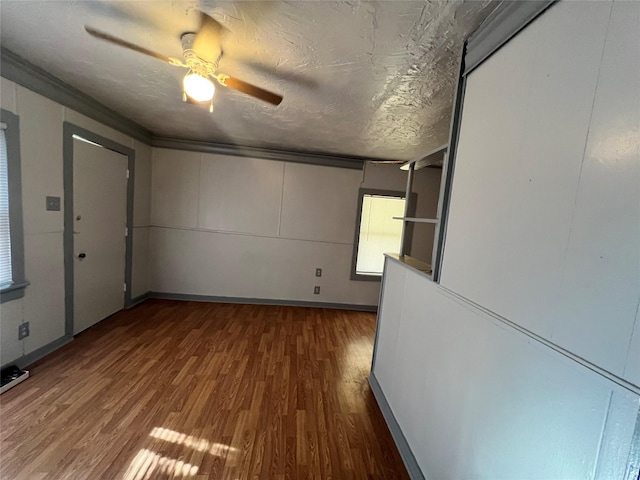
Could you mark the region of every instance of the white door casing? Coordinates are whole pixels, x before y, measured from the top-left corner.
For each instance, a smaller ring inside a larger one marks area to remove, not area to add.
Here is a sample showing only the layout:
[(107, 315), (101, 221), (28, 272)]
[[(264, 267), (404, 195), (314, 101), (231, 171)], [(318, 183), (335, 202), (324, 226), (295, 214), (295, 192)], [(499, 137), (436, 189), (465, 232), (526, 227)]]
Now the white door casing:
[(126, 251), (127, 168), (128, 159), (125, 155), (73, 138), (73, 179), (74, 271), (74, 334), (78, 333), (120, 310), (124, 307)]

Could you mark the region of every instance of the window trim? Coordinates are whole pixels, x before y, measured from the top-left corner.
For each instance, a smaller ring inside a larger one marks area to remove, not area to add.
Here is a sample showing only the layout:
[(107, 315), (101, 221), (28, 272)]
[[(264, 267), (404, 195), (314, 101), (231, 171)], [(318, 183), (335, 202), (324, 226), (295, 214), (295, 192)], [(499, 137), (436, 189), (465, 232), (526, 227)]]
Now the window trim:
[[(383, 275), (372, 275), (358, 274), (356, 270), (359, 242), (359, 238), (362, 216), (363, 200), (365, 195), (387, 196), (388, 197), (406, 198), (406, 191), (387, 190), (367, 188), (359, 188), (358, 198), (356, 220), (350, 276), (350, 279), (356, 281), (373, 281), (380, 282)], [(407, 200), (409, 212), (415, 204), (415, 192)]]
[(7, 110), (0, 109), (0, 122), (6, 124), (5, 137), (6, 138), (9, 200), (9, 214), (11, 246), (12, 284), (0, 289), (0, 304), (24, 297), (25, 288), (30, 284), (25, 277), (24, 248), (24, 239), (22, 209), (21, 159), (20, 154), (20, 143), (19, 116)]

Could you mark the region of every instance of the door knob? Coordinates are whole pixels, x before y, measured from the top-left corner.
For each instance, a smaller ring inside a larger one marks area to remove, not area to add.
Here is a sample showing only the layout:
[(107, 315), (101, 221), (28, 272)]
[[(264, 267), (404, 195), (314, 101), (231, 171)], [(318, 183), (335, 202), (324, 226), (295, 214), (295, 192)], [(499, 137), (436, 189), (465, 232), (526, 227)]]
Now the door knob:
[(78, 258), (83, 259), (87, 256), (86, 255), (85, 253), (80, 253), (78, 256)]

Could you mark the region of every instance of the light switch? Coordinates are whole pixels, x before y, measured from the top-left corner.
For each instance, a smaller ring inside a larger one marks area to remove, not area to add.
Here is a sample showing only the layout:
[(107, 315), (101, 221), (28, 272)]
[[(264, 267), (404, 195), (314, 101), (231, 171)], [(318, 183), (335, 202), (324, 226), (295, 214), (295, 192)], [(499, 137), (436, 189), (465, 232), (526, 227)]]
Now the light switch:
[(60, 197), (48, 196), (46, 198), (46, 210), (49, 211), (60, 211), (61, 206)]

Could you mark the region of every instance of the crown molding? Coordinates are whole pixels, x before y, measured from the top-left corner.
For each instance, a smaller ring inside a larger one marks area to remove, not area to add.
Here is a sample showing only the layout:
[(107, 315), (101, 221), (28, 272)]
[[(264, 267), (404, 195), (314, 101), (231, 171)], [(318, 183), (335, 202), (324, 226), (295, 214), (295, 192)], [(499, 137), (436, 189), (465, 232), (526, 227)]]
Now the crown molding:
[(0, 51), (0, 72), (1, 76), (50, 99), (66, 107), (70, 108), (107, 126), (115, 129), (135, 139), (147, 144), (151, 142), (152, 135), (150, 131), (62, 81), (39, 67), (32, 64), (21, 57), (2, 47)]
[(387, 160), (361, 157), (336, 155), (313, 152), (281, 150), (219, 143), (159, 136), (142, 126), (99, 102), (5, 48), (0, 48), (0, 72), (1, 76), (118, 131), (152, 147), (193, 151), (298, 163), (356, 169), (362, 169), (366, 160)]
[(265, 159), (269, 160), (337, 167), (353, 169), (362, 169), (364, 162), (371, 159), (360, 157), (337, 156), (313, 152), (293, 151), (288, 151), (236, 145), (232, 145), (168, 137), (154, 136), (151, 142), (151, 147), (193, 151), (198, 152)]
[(503, 0), (489, 15), (467, 41), (464, 76), (468, 74), (548, 8), (558, 0)]

